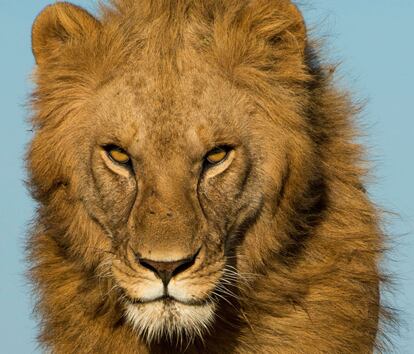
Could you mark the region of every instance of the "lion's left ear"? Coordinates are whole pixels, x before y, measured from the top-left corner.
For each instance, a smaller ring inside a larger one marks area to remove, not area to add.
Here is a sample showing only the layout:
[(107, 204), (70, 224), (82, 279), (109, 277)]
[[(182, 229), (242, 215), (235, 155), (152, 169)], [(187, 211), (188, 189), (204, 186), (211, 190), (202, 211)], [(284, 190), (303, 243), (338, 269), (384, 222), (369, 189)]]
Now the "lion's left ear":
[(80, 40), (89, 36), (98, 30), (100, 26), (100, 22), (85, 10), (75, 5), (65, 2), (59, 2), (45, 8), (38, 16), (35, 21), (32, 28), (32, 48), (37, 64), (41, 65), (52, 55), (57, 52), (68, 42), (72, 40)]
[(270, 1), (256, 0), (251, 2), (253, 17), (257, 25), (256, 29), (260, 35), (262, 35), (269, 41), (276, 44), (281, 43), (290, 47), (296, 47), (302, 54), (306, 46), (307, 36), (307, 32), (303, 16), (295, 4), (292, 3), (291, 0), (278, 0)]

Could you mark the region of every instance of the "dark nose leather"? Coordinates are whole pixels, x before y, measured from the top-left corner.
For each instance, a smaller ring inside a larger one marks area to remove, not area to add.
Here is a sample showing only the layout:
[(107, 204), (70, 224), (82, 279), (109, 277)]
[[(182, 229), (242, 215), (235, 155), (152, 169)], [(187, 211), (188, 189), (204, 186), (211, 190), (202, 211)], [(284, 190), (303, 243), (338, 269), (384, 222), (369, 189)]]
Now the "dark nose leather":
[(167, 286), (172, 277), (186, 270), (192, 266), (195, 262), (198, 252), (194, 256), (184, 259), (176, 261), (169, 262), (165, 262), (155, 261), (149, 259), (137, 258), (138, 263), (142, 266), (150, 270), (156, 274), (162, 281), (165, 287)]

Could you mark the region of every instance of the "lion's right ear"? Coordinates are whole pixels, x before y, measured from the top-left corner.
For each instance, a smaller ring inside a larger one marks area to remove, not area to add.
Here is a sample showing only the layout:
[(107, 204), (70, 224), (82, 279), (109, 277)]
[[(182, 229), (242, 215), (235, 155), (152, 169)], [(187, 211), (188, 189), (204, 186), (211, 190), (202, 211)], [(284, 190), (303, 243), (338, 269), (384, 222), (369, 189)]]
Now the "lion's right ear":
[(40, 65), (49, 57), (60, 50), (64, 44), (71, 40), (80, 40), (99, 30), (100, 22), (85, 10), (75, 5), (65, 2), (60, 2), (47, 7), (39, 14), (34, 23), (32, 29), (32, 50), (37, 64)]

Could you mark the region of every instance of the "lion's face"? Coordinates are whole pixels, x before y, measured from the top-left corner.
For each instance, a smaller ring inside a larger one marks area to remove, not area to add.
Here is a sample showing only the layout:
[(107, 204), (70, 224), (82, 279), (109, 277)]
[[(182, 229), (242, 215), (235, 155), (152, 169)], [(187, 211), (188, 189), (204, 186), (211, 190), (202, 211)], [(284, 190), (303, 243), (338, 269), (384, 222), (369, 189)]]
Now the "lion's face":
[(233, 268), (237, 262), (237, 236), (243, 226), (257, 218), (263, 206), (265, 190), (263, 174), (264, 158), (262, 151), (266, 142), (260, 140), (260, 129), (252, 127), (253, 110), (249, 105), (248, 99), (218, 78), (210, 87), (204, 87), (202, 73), (189, 72), (179, 87), (169, 92), (150, 78), (147, 70), (145, 80), (139, 74), (133, 77), (118, 79), (99, 90), (90, 106), (89, 128), (83, 128), (88, 148), (83, 171), (87, 185), (83, 199), (90, 216), (98, 222), (111, 240), (111, 253), (106, 258), (116, 283), (122, 290), (127, 317), (139, 331), (151, 338), (163, 335), (200, 333), (214, 321), (214, 311), (222, 290), (237, 279)]

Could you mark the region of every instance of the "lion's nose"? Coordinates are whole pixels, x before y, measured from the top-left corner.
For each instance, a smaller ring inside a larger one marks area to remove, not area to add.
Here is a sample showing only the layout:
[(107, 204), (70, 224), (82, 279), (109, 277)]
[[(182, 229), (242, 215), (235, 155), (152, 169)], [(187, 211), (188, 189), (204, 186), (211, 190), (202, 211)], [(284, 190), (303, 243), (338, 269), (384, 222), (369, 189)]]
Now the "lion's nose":
[(140, 265), (150, 270), (156, 274), (162, 281), (165, 287), (167, 286), (172, 277), (186, 270), (192, 266), (195, 262), (198, 252), (191, 257), (176, 261), (165, 262), (161, 261), (154, 261), (149, 259), (145, 259), (137, 257), (137, 260)]

